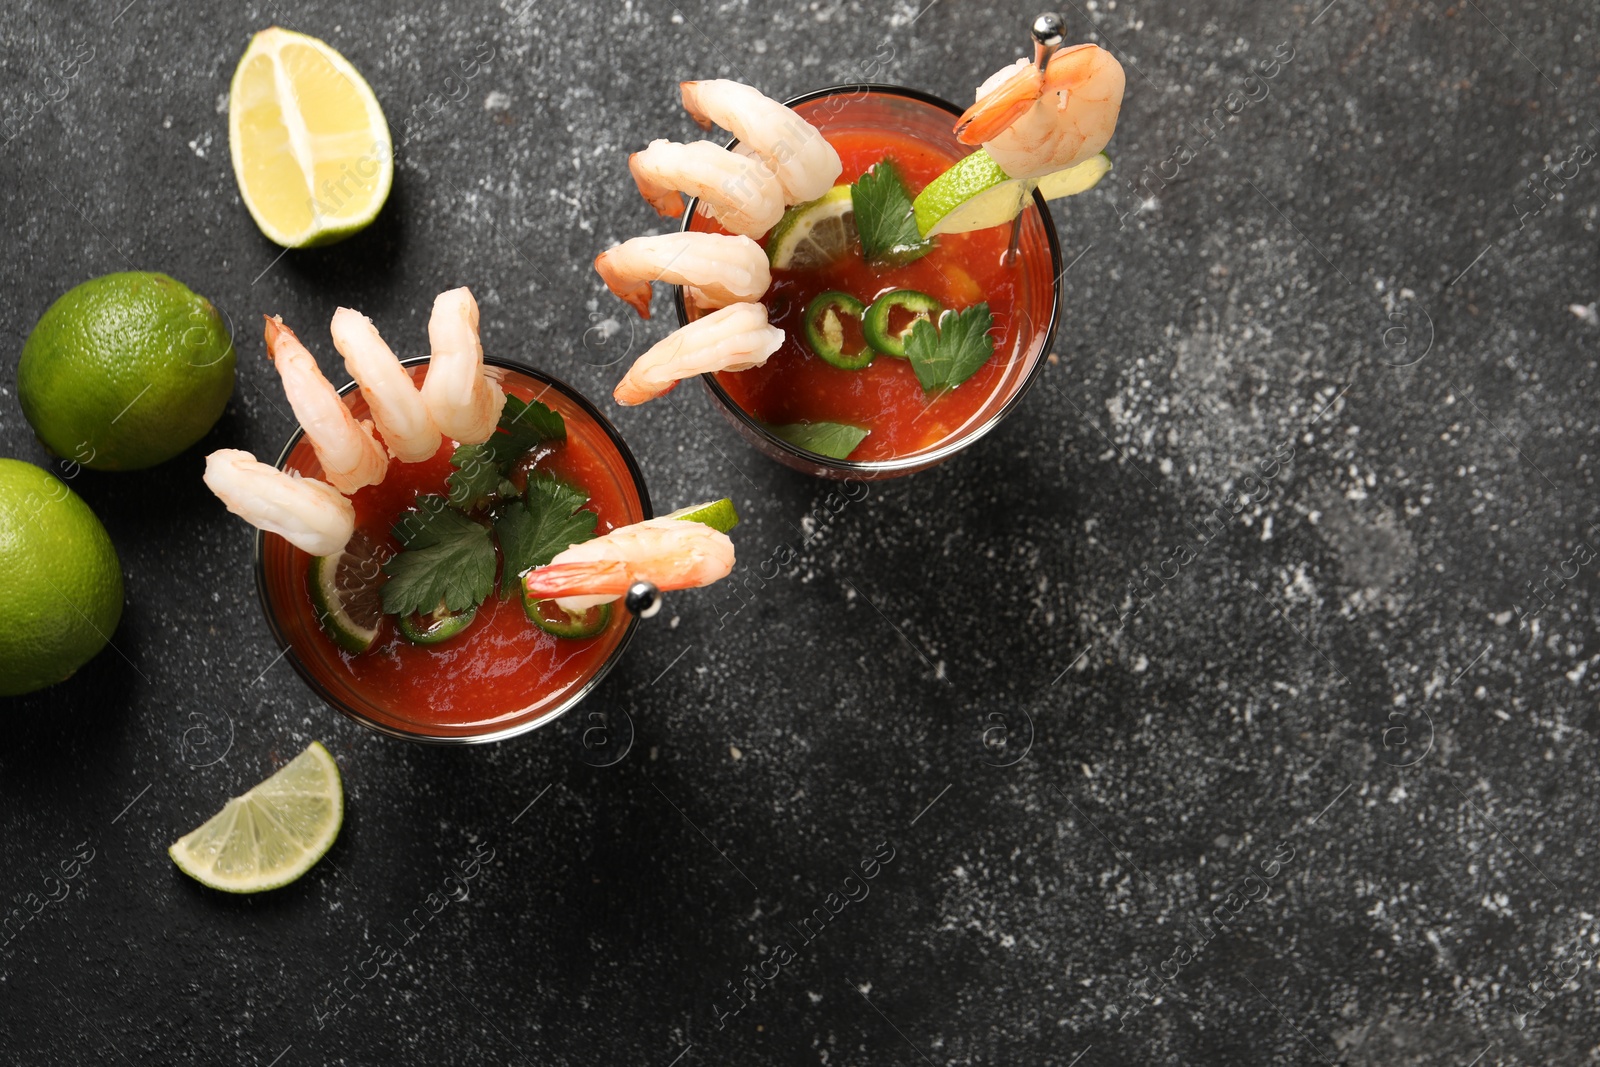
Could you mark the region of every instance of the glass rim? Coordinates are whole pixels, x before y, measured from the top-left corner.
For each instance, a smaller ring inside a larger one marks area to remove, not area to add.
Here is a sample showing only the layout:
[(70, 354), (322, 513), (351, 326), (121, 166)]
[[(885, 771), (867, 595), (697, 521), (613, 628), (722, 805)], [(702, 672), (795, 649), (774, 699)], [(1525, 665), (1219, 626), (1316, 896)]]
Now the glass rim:
[[(253, 545), (253, 561), (258, 599), (269, 628), (283, 658), (322, 701), (350, 719), (380, 734), (416, 743), (451, 746), (491, 743), (523, 735), (557, 720), (578, 704), (603, 680), (628, 647), (640, 620), (632, 613), (617, 644), (588, 679), (555, 706), (527, 721), (484, 733), (448, 735), (422, 734), (371, 718), (332, 693), (299, 657), (272, 608), (267, 586), (264, 547), (266, 532), (256, 529)], [(565, 381), (514, 359), (484, 355), (483, 364), (517, 372), (560, 391), (602, 429), (618, 452), (638, 494), (645, 520), (655, 517), (643, 474), (633, 454), (617, 429), (595, 405)], [(273, 465), (281, 470), (306, 432), (298, 424)], [(399, 360), (406, 369), (432, 361), (430, 356), (417, 356)], [(359, 385), (353, 380), (337, 390), (341, 398)]]
[[(715, 373), (700, 374), (701, 381), (717, 402), (741, 424), (783, 452), (804, 463), (866, 478), (927, 468), (947, 460), (988, 434), (1016, 409), (1041, 374), (1060, 319), (1062, 258), (1058, 233), (1046, 200), (1036, 187), (1032, 198), (1043, 222), (1051, 261), (1052, 297), (1049, 320), (1045, 328), (1039, 357), (1010, 397), (990, 417), (967, 432), (932, 449), (886, 460), (860, 461), (833, 458), (804, 449), (772, 433), (766, 425), (738, 405), (717, 382)], [(965, 110), (944, 99), (919, 89), (883, 83), (862, 82), (833, 85), (806, 92), (783, 102), (788, 108), (831, 96), (872, 94), (903, 97), (947, 111), (958, 117)], [(688, 324), (683, 286), (674, 286), (674, 307), (680, 328)], [(688, 202), (679, 231), (688, 232), (700, 201), (697, 196)], [(731, 149), (740, 142), (732, 137), (724, 146)]]

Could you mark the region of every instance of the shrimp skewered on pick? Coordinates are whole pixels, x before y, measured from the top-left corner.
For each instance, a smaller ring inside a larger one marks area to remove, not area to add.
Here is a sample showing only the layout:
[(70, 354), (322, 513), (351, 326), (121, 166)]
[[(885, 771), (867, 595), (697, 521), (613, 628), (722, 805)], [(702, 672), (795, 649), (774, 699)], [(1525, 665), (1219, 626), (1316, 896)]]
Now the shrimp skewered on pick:
[(555, 598), (558, 606), (574, 614), (623, 598), (635, 582), (650, 582), (663, 591), (702, 587), (729, 575), (735, 562), (734, 545), (727, 535), (703, 523), (669, 518), (657, 518), (622, 527), (602, 536), (571, 546), (556, 555), (548, 565), (531, 570), (523, 579), (528, 596), (534, 600)]
[(766, 307), (756, 303), (735, 303), (683, 326), (641, 355), (614, 389), (614, 400), (625, 406), (637, 405), (669, 392), (681, 379), (715, 371), (739, 371), (763, 364), (784, 343), (785, 333), (768, 323)]
[(680, 82), (683, 106), (702, 128), (710, 128), (713, 123), (733, 133), (739, 142), (734, 152), (758, 159), (774, 174), (782, 187), (786, 205), (818, 199), (834, 185), (843, 170), (838, 153), (814, 127), (789, 108), (745, 84), (725, 79)]
[(479, 310), (469, 289), (462, 287), (441, 294), (435, 300), (428, 330), (433, 355), (420, 392), (436, 426), (445, 434), (463, 444), (483, 443), (494, 433), (505, 399), (502, 388), (484, 374), (483, 353), (478, 333)]
[(371, 421), (357, 421), (335, 388), (324, 377), (316, 361), (291, 330), (277, 316), (265, 318), (265, 341), (268, 353), (278, 371), (290, 406), (314, 449), (328, 483), (341, 492), (349, 493), (384, 480), (389, 457), (374, 436)]
[(611, 291), (636, 309), (642, 318), (650, 318), (651, 283), (656, 281), (688, 287), (688, 296), (697, 307), (715, 309), (734, 303), (760, 300), (770, 286), (771, 278), (766, 252), (754, 241), (747, 237), (692, 231), (635, 238), (615, 246), (597, 256), (593, 265)]
[(982, 145), (1010, 178), (1034, 178), (1079, 164), (1102, 150), (1115, 130), (1125, 85), (1124, 69), (1110, 53), (1094, 44), (1082, 44), (1059, 50), (1047, 57), (1043, 74), (1037, 64), (1022, 60), (995, 73), (976, 90), (976, 103), (962, 115), (955, 128), (961, 143)]
[(282, 535), (291, 543), (314, 556), (327, 556), (342, 550), (354, 531), (355, 511), (350, 501), (329, 484), (277, 469), (240, 450), (222, 449), (207, 456), (204, 481), (231, 511), (257, 528)]
[(344, 358), (346, 370), (358, 384), (368, 403), (372, 418), (391, 454), (402, 462), (415, 463), (431, 458), (440, 448), (441, 435), (410, 375), (381, 337), (372, 322), (357, 311), (341, 307), (333, 315), (331, 330), (334, 345)]
[(663, 216), (680, 217), (686, 209), (680, 193), (700, 198), (701, 206), (729, 231), (751, 238), (761, 238), (779, 221), (785, 208), (783, 187), (764, 162), (744, 156), (708, 141), (683, 144), (660, 139), (629, 157), (629, 168), (643, 197)]

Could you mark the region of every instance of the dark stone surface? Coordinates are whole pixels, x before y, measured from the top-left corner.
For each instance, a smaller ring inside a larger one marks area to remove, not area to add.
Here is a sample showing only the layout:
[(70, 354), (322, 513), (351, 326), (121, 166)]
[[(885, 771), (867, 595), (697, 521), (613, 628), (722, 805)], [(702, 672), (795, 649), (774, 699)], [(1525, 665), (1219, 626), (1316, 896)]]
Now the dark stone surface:
[[(62, 98), (5, 133), (0, 453), (48, 463), (15, 404), (15, 358), (35, 318), (71, 284), (114, 269), (166, 270), (208, 295), (240, 325), (240, 384), (228, 414), (200, 447), (152, 472), (75, 478), (122, 551), (129, 603), (114, 645), (67, 685), (0, 705), (0, 893), (17, 900), (84, 841), (95, 856), (71, 889), (0, 948), (0, 1058), (18, 1063), (470, 1064), (1572, 1064), (1597, 1058), (1596, 564), (1527, 621), (1512, 610), (1594, 530), (1596, 324), (1568, 311), (1597, 298), (1595, 161), (1535, 216), (1527, 177), (1600, 143), (1592, 6), (1340, 0), (1330, 5), (1068, 3), (1071, 34), (1114, 46), (1130, 70), (1115, 154), (1121, 179), (1177, 169), (1138, 194), (1114, 182), (1057, 210), (1070, 270), (1055, 363), (1007, 427), (942, 469), (884, 486), (814, 528), (828, 490), (745, 449), (696, 388), (615, 416), (663, 505), (730, 493), (742, 510), (740, 577), (786, 541), (801, 559), (729, 619), (725, 594), (678, 594), (584, 710), (632, 717), (632, 751), (610, 768), (580, 759), (581, 714), (516, 742), (463, 752), (420, 748), (374, 736), (324, 708), (275, 656), (249, 580), (249, 533), (203, 491), (200, 456), (219, 445), (275, 454), (291, 424), (250, 322), (265, 310), (302, 324), (331, 369), (325, 324), (336, 304), (356, 305), (415, 353), (434, 293), (468, 283), (482, 300), (487, 347), (527, 358), (604, 397), (618, 373), (583, 347), (584, 330), (612, 317), (635, 349), (668, 329), (664, 315), (636, 327), (588, 269), (608, 242), (664, 228), (629, 186), (623, 155), (654, 137), (694, 134), (672, 97), (678, 78), (734, 75), (779, 97), (868, 74), (957, 98), (1019, 50), (1031, 6), (937, 2), (607, 6), (472, 2), (166, 4), (20, 0), (0, 26), (0, 100), (15, 113), (64, 57), (94, 50)], [(403, 146), (391, 204), (371, 230), (336, 248), (278, 256), (241, 207), (228, 161), (224, 93), (249, 33), (274, 21), (330, 40), (372, 81)], [(349, 820), (329, 859), (294, 887), (246, 900), (199, 889), (164, 856), (166, 845), (315, 737), (329, 744), (347, 778)], [(1262, 462), (1293, 448), (1265, 491), (1119, 628), (1132, 576), (1155, 571)], [(1129, 982), (1162, 966), (1231, 892), (1254, 896), (1141, 1012)], [(812, 943), (792, 928), (883, 842), (896, 858)], [(491, 847), (488, 871), (405, 945), (396, 930), (457, 864)], [(719, 1030), (727, 983), (788, 941), (798, 958)], [(401, 950), (340, 1014), (318, 1021), (334, 989), (385, 944)], [(431, 115), (459, 62), (489, 49), (489, 67)], [(1245, 78), (1280, 47), (1293, 57), (1266, 83)], [(1202, 125), (1233, 91), (1237, 117)], [(985, 750), (1003, 718), (1010, 744)]]

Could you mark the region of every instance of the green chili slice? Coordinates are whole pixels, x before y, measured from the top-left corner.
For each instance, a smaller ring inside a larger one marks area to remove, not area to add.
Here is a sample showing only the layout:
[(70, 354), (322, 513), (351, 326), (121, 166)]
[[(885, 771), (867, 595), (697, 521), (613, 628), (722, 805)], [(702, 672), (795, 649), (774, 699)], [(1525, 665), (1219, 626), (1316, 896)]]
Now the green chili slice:
[(459, 613), (452, 613), (441, 603), (435, 611), (427, 613), (416, 613), (397, 616), (397, 626), (402, 635), (414, 645), (435, 645), (455, 637), (467, 628), (475, 617), (477, 607), (473, 606)]
[(610, 603), (598, 605), (576, 614), (567, 611), (559, 606), (554, 599), (532, 600), (524, 594), (523, 600), (525, 612), (529, 620), (546, 632), (561, 638), (576, 639), (593, 637), (604, 630), (611, 618), (612, 610)]
[(906, 358), (906, 344), (914, 324), (918, 320), (936, 321), (944, 307), (936, 298), (919, 291), (908, 289), (897, 289), (879, 296), (864, 313), (861, 320), (862, 332), (868, 344), (876, 351), (899, 358)]
[(830, 365), (847, 370), (859, 370), (869, 365), (876, 354), (863, 339), (857, 345), (854, 336), (861, 334), (861, 319), (865, 306), (862, 301), (842, 291), (826, 291), (812, 300), (805, 311), (804, 326), (806, 339), (813, 352)]

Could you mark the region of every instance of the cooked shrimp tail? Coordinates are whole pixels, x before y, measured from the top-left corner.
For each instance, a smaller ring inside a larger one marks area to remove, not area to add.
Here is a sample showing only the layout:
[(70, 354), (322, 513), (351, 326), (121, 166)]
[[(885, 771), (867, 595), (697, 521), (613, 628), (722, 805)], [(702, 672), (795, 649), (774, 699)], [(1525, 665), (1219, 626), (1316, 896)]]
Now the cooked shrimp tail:
[(393, 457), (403, 462), (414, 463), (429, 459), (438, 452), (442, 437), (409, 373), (381, 337), (373, 323), (357, 311), (341, 306), (332, 317), (331, 330), (334, 345), (343, 357), (346, 370), (361, 388), (378, 431)]
[(530, 570), (523, 580), (528, 595), (535, 599), (556, 599), (559, 606), (574, 613), (622, 598), (634, 582), (649, 581), (665, 592), (708, 585), (730, 574), (735, 561), (734, 545), (726, 535), (702, 523), (661, 517), (619, 528), (600, 537), (571, 546), (556, 555), (548, 565)]
[(435, 301), (428, 329), (433, 354), (420, 392), (436, 426), (445, 434), (463, 444), (481, 443), (494, 434), (505, 399), (502, 388), (484, 373), (483, 354), (478, 332), (479, 310), (469, 289), (462, 287), (440, 294)]
[(649, 319), (652, 281), (687, 286), (698, 308), (720, 308), (735, 302), (757, 301), (764, 295), (771, 281), (767, 255), (751, 238), (693, 231), (635, 238), (615, 246), (597, 256), (593, 265), (611, 292), (631, 305), (644, 318)]
[(759, 240), (781, 218), (785, 205), (784, 189), (765, 162), (706, 141), (682, 144), (660, 139), (629, 157), (629, 168), (641, 193), (662, 216), (681, 217), (685, 208), (680, 193), (698, 197), (706, 211), (731, 232)]
[(978, 88), (974, 105), (963, 114), (955, 127), (962, 143), (980, 144), (1008, 175), (1014, 178), (1034, 178), (1074, 166), (1103, 150), (1115, 130), (1125, 87), (1125, 72), (1113, 55), (1094, 44), (1082, 44), (1058, 50), (1047, 60), (1044, 72), (1024, 59), (997, 72)]
[(328, 556), (342, 549), (353, 534), (355, 519), (354, 505), (337, 490), (324, 482), (280, 470), (261, 462), (248, 452), (224, 448), (207, 456), (204, 482), (230, 511), (261, 530), (282, 535), (294, 545), (315, 556)]
[(389, 457), (374, 436), (371, 421), (357, 421), (339, 393), (323, 375), (315, 359), (279, 316), (265, 317), (264, 335), (268, 354), (280, 376), (290, 406), (313, 447), (328, 482), (344, 494), (383, 481)]
[(724, 79), (680, 82), (681, 99), (686, 110), (703, 129), (715, 124), (731, 132), (739, 139), (739, 151), (762, 162), (782, 187), (786, 205), (817, 199), (829, 190), (842, 172), (842, 163), (836, 151), (818, 130), (793, 110), (742, 83)]
[(785, 332), (768, 324), (766, 307), (756, 303), (735, 303), (694, 321), (671, 334), (639, 357), (615, 388), (614, 399), (621, 405), (634, 406), (667, 393), (682, 379), (707, 372), (743, 370), (763, 364), (784, 343)]

